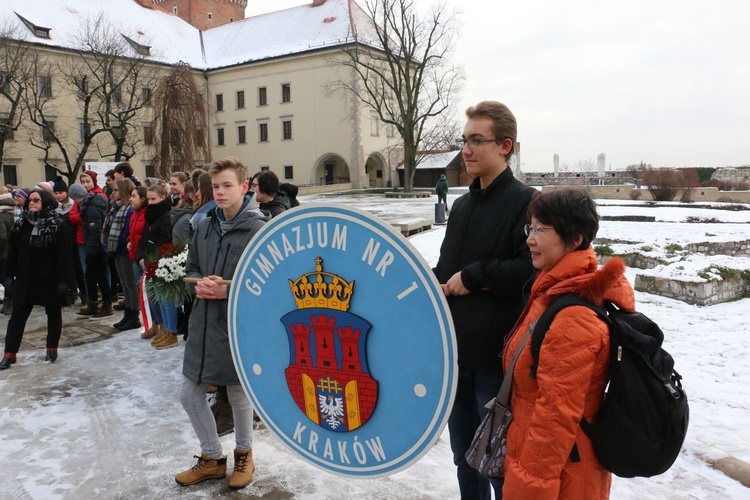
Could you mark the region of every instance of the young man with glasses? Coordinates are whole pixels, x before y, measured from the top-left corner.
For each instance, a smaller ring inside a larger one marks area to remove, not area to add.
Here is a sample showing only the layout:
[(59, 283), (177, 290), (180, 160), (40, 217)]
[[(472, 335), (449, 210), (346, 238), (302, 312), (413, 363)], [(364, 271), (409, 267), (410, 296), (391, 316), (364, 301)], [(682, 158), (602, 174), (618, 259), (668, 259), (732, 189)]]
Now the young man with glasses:
[[(508, 166), (516, 140), (517, 126), (515, 117), (505, 105), (492, 101), (485, 101), (467, 109), (467, 121), (460, 144), (467, 172), (475, 177), (467, 193), (454, 202), (435, 273), (444, 288), (455, 326), (458, 348), (459, 377), (454, 405), (449, 421), (450, 440), (462, 499), (490, 499), (490, 482), (467, 464), (464, 456), (482, 419), (488, 410), (483, 406), (497, 395), (503, 378), (501, 357), (504, 336), (509, 333), (525, 304), (523, 288), (532, 281), (534, 273), (524, 231), (527, 222), (526, 209), (535, 191), (515, 178)], [(492, 480), (496, 499), (502, 498), (502, 482)]]

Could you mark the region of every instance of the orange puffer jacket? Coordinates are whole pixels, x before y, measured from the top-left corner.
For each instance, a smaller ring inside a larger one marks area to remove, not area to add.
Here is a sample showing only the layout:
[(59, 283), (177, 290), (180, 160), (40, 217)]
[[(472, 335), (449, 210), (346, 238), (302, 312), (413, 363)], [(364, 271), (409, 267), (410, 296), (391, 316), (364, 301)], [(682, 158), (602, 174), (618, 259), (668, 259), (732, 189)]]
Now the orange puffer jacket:
[[(575, 499), (608, 499), (612, 475), (600, 465), (594, 454), (591, 443), (579, 425), (582, 416), (591, 422), (600, 406), (608, 379), (608, 366), (610, 346), (608, 327), (594, 312), (584, 306), (570, 306), (559, 312), (554, 318), (541, 347), (536, 379), (529, 376), (532, 359), (529, 342), (520, 354), (513, 375), (511, 401), (513, 420), (508, 431), (503, 497), (511, 500)], [(506, 371), (519, 342), (555, 297), (567, 293), (575, 293), (600, 305), (604, 299), (627, 311), (633, 311), (635, 304), (634, 293), (624, 274), (624, 264), (618, 259), (611, 259), (599, 270), (596, 256), (592, 248), (565, 254), (554, 268), (538, 275), (533, 286), (530, 299), (504, 349), (504, 367)]]

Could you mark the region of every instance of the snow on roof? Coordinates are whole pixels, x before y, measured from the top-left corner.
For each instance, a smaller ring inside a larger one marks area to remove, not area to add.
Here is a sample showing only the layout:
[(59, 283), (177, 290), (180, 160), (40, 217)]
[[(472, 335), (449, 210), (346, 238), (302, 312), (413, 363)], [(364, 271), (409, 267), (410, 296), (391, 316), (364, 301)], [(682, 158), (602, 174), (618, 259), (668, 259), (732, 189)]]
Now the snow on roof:
[[(424, 155), (418, 155), (417, 159), (418, 163), (416, 169), (443, 169), (447, 167), (456, 156), (460, 154), (460, 151), (450, 151), (448, 152), (422, 154)], [(402, 164), (397, 168), (403, 168)]]
[[(74, 35), (87, 20), (103, 14), (126, 36), (143, 45), (151, 46), (151, 59), (170, 64), (185, 62), (197, 69), (213, 69), (318, 49), (352, 42), (356, 36), (366, 43), (372, 44), (376, 39), (372, 19), (352, 0), (329, 0), (320, 6), (304, 5), (241, 20), (201, 32), (176, 16), (157, 8), (153, 9), (145, 8), (134, 0), (1, 0), (0, 5), (0, 27), (9, 22), (18, 27), (18, 32), (24, 40), (45, 45), (72, 49), (76, 48)], [(23, 25), (15, 12), (37, 26), (51, 29), (49, 39), (39, 38)]]

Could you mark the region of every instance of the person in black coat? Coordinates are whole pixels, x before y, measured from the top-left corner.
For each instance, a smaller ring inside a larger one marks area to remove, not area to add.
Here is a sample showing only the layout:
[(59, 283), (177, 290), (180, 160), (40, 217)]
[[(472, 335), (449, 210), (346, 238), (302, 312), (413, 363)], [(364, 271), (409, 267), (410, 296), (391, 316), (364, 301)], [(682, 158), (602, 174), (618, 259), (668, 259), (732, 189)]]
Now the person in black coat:
[[(469, 188), (469, 192), (454, 202), (437, 264), (434, 271), (445, 292), (455, 327), (458, 353), (458, 381), (453, 408), (448, 422), (451, 447), (454, 455), (461, 498), (490, 498), (490, 483), (466, 462), (465, 455), (476, 430), (487, 411), (485, 404), (498, 394), (503, 378), (501, 354), (503, 349), (503, 339), (511, 330), (525, 303), (524, 285), (533, 281), (534, 272), (523, 226), (528, 222), (526, 210), (536, 190), (514, 178), (508, 163), (513, 153), (517, 132), (516, 119), (508, 108), (499, 102), (485, 101), (467, 110), (467, 122), (464, 128), (462, 155), (468, 174), (476, 176)], [(502, 482), (493, 479), (492, 483), (497, 499), (502, 495)]]
[(54, 213), (58, 203), (51, 192), (43, 189), (33, 189), (26, 200), (22, 218), (14, 224), (11, 234), (7, 268), (6, 289), (12, 288), (13, 302), (13, 311), (7, 326), (4, 355), (0, 364), (0, 370), (8, 369), (16, 360), (16, 355), (20, 347), (27, 320), (31, 313), (34, 305), (44, 306), (47, 317), (46, 361), (54, 362), (57, 358), (57, 351), (62, 328), (62, 308), (66, 293), (73, 280), (71, 268), (72, 248), (66, 224)]
[(275, 173), (268, 171), (264, 171), (254, 176), (251, 182), (251, 190), (255, 192), (255, 199), (260, 205), (260, 209), (269, 214), (272, 218), (291, 208), (291, 204), (285, 193), (279, 192), (279, 180)]

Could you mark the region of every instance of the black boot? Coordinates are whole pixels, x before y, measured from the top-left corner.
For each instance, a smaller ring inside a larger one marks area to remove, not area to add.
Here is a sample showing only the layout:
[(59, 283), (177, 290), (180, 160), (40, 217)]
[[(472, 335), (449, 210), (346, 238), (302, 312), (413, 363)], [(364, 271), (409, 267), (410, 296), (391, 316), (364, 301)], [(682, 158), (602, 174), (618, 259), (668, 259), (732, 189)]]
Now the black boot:
[(5, 353), (5, 354), (1, 361), (0, 362), (0, 370), (5, 370), (10, 368), (12, 364), (16, 363), (16, 359), (15, 354), (9, 353)]
[(47, 348), (45, 361), (54, 362), (55, 362), (58, 356), (57, 351), (59, 350), (56, 348)]
[(123, 330), (121, 326), (129, 321), (131, 312), (129, 309), (125, 309), (124, 314), (120, 321), (119, 321), (112, 325), (114, 329)]
[(129, 315), (128, 319), (117, 327), (121, 331), (122, 331), (140, 328), (141, 324), (139, 318), (139, 309), (126, 309), (126, 315), (130, 314)]

